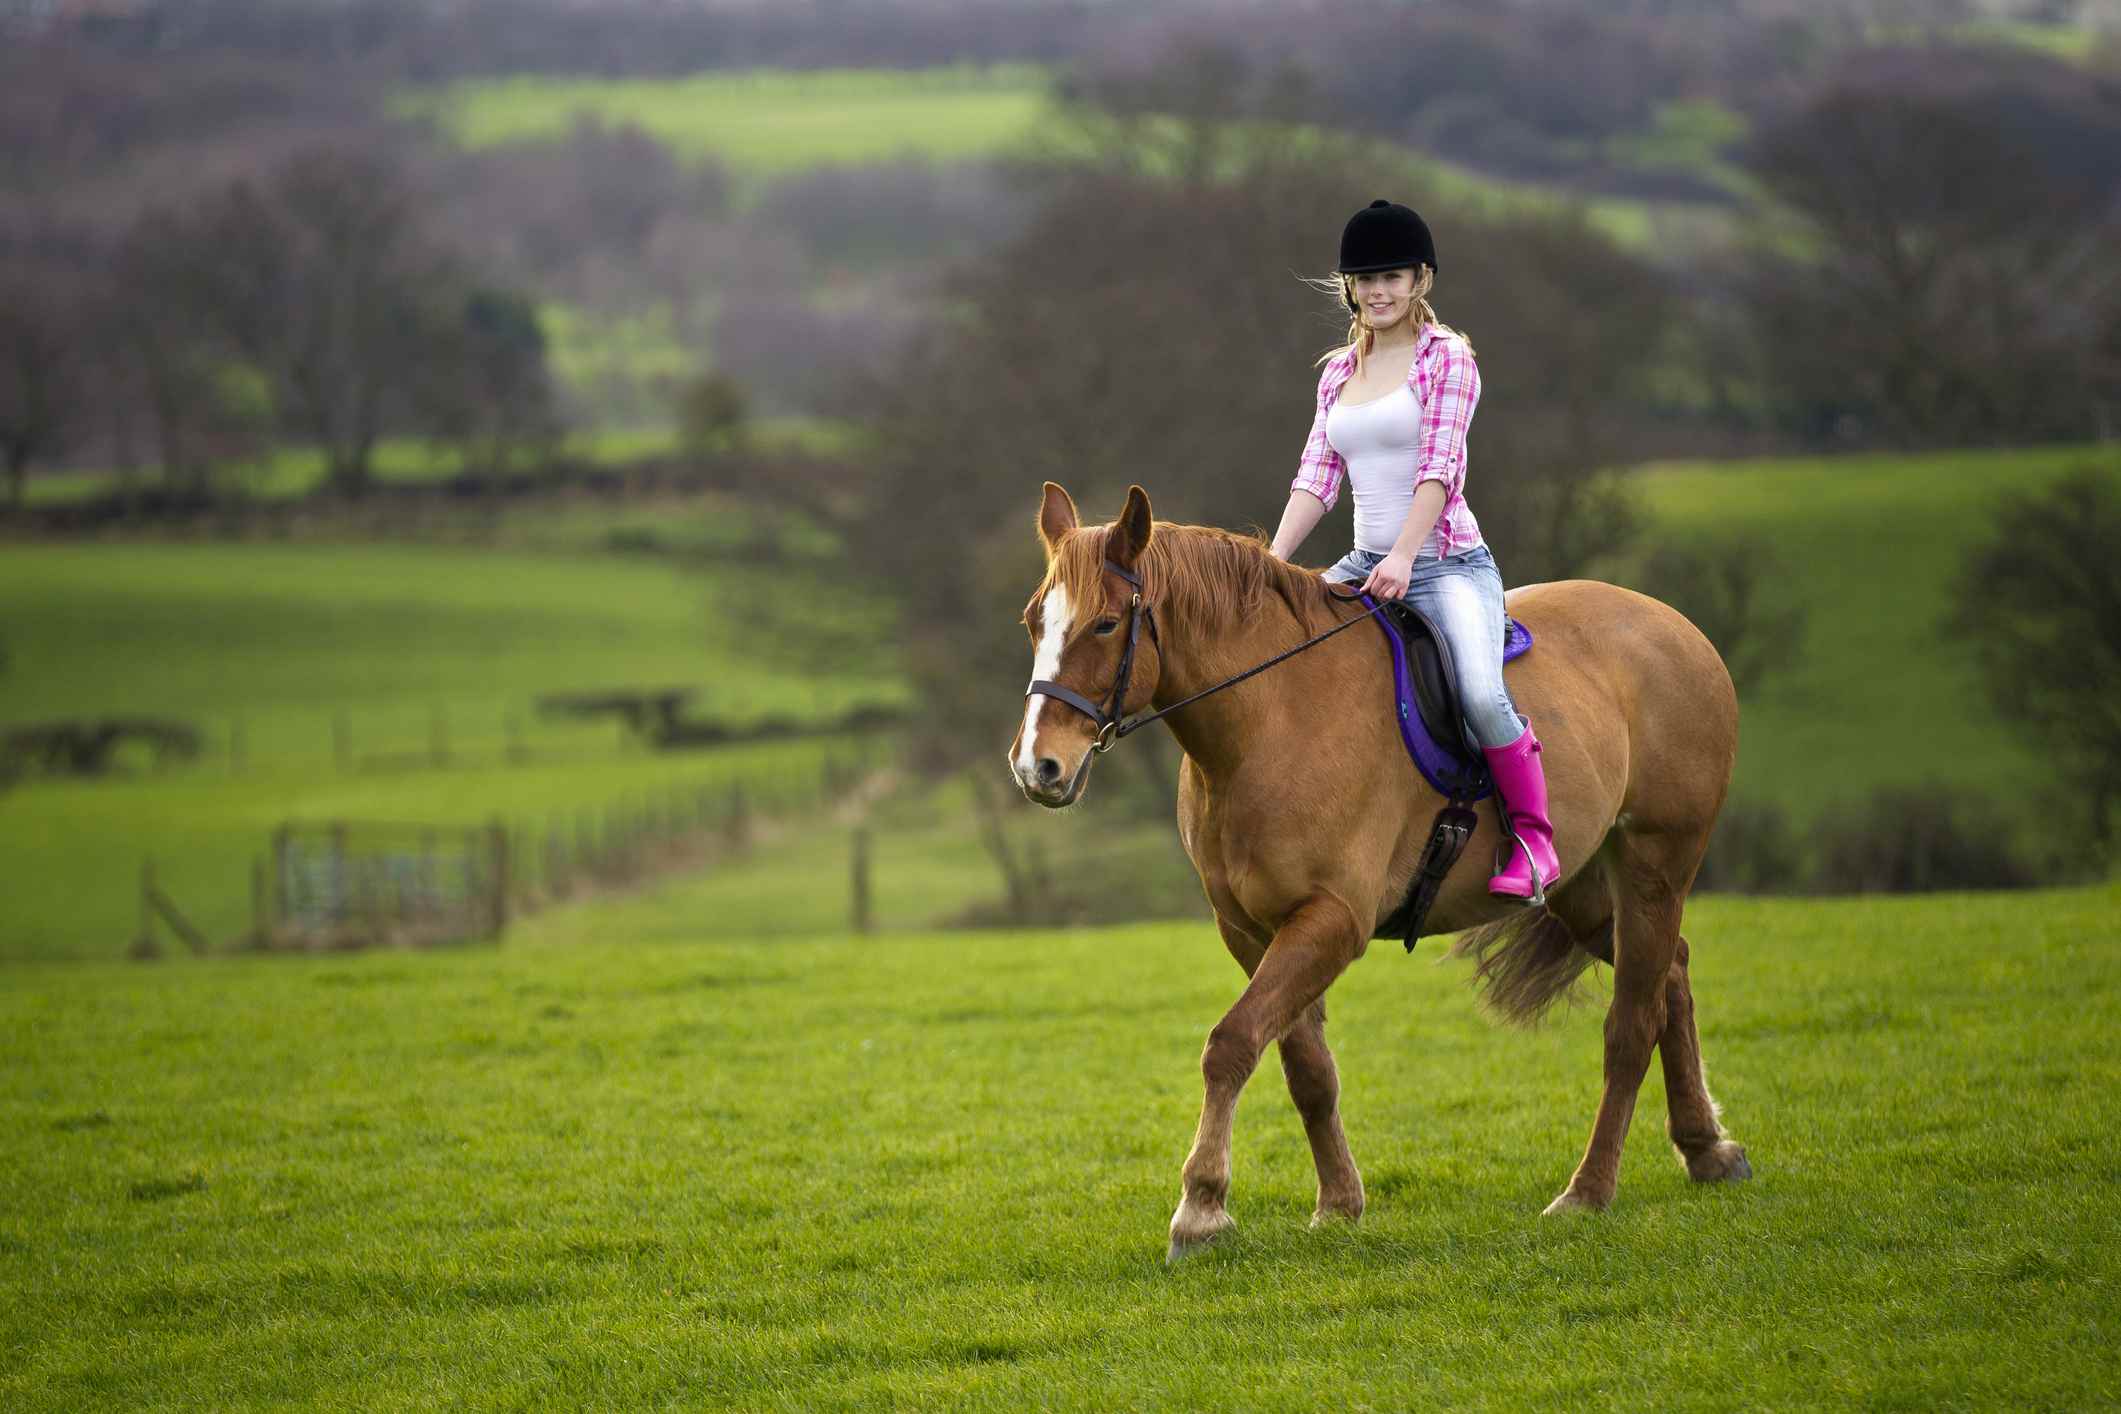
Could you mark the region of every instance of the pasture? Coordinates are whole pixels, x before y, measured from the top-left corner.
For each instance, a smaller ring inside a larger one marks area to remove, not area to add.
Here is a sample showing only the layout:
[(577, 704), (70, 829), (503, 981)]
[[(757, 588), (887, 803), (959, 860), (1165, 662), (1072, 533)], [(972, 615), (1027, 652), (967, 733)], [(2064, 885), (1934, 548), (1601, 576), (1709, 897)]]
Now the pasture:
[(920, 70), (877, 69), (788, 71), (766, 69), (707, 72), (674, 79), (595, 79), (522, 75), (462, 82), (439, 90), (402, 94), (394, 106), (401, 116), (431, 120), (454, 141), (469, 148), (562, 137), (583, 116), (639, 126), (687, 156), (715, 156), (747, 176), (776, 175), (824, 164), (879, 161), (908, 156), (941, 161), (992, 156), (1021, 141), (1033, 128), (1047, 101), (1046, 72), (1032, 65), (962, 66)]
[(1254, 1077), (1238, 1117), (1232, 1209), (1241, 1226), (1217, 1247), (1167, 1271), (1163, 1235), (1199, 1101), (1199, 1045), (1241, 981), (1204, 921), (1094, 931), (705, 942), (683, 920), (710, 915), (701, 883), (535, 920), (499, 950), (195, 963), (14, 967), (1, 1000), (0, 1399), (8, 1408), (604, 1405), (1379, 1408), (2092, 1407), (2121, 1401), (2117, 1324), (2121, 982), (2121, 889), (1862, 901), (1694, 900), (1687, 919), (1709, 1077), (1759, 1177), (1727, 1189), (1690, 1186), (1661, 1139), (1661, 1084), (1653, 1066), (1610, 1214), (1541, 1220), (1581, 1149), (1598, 1090), (1600, 998), (1532, 1033), (1503, 1032), (1476, 1016), (1461, 967), (1380, 942), (1331, 994), (1348, 1131), (1371, 1201), (1360, 1227), (1307, 1231), (1314, 1177), (1273, 1062)]
[[(248, 917), (248, 866), (276, 822), (290, 816), (475, 824), (494, 816), (539, 820), (657, 789), (790, 779), (814, 785), (826, 746), (813, 739), (699, 753), (652, 753), (628, 744), (615, 725), (548, 722), (533, 711), (537, 694), (628, 687), (691, 687), (699, 715), (739, 724), (771, 716), (818, 722), (865, 702), (896, 702), (903, 688), (879, 643), (886, 606), (833, 587), (801, 565), (766, 570), (723, 561), (706, 570), (651, 556), (587, 552), (613, 528), (644, 535), (643, 508), (603, 518), (587, 508), (519, 532), (531, 545), (84, 543), (10, 546), (0, 560), (0, 630), (9, 645), (10, 673), (0, 687), (0, 722), (156, 714), (198, 723), (208, 746), (203, 762), (155, 772), (142, 760), (101, 781), (36, 780), (0, 796), (0, 846), (8, 894), (0, 915), (0, 959), (114, 956), (131, 932), (140, 858), (153, 853), (167, 888), (210, 936), (231, 937)], [(698, 504), (661, 514), (657, 529), (673, 548), (723, 546), (746, 531)], [(342, 717), (352, 762), (336, 758)], [(447, 761), (430, 761), (439, 725)]]
[[(1066, 159), (1079, 155), (1088, 132), (1055, 122), (1049, 73), (1038, 65), (1010, 64), (914, 70), (731, 70), (670, 78), (587, 79), (521, 75), (461, 81), (438, 89), (406, 91), (392, 105), (398, 116), (431, 123), (448, 139), (468, 149), (559, 138), (582, 119), (638, 126), (685, 157), (722, 161), (736, 177), (739, 201), (753, 200), (771, 180), (819, 167), (908, 159), (947, 162), (1018, 156)], [(1368, 161), (1416, 190), (1467, 209), (1494, 211), (1550, 210), (1578, 203), (1607, 236), (1635, 250), (1729, 239), (1730, 214), (1715, 202), (1644, 200), (1606, 195), (1578, 196), (1547, 185), (1492, 175), (1390, 143), (1357, 141)], [(1728, 116), (1707, 113), (1713, 105), (1676, 105), (1631, 139), (1613, 144), (1610, 157), (1649, 170), (1690, 169), (1728, 186), (1735, 180), (1714, 149), (1728, 135)], [(1351, 142), (1326, 130), (1243, 123), (1277, 141)], [(598, 354), (585, 342), (574, 356), (586, 363)]]
[(1655, 519), (1649, 534), (1707, 546), (1743, 537), (1763, 541), (1783, 573), (1761, 589), (1765, 603), (1800, 603), (1808, 614), (1804, 643), (1796, 661), (1744, 700), (1734, 798), (1781, 803), (1802, 821), (1882, 785), (1937, 781), (1987, 792), (2014, 808), (2048, 784), (2052, 769), (1998, 722), (1981, 689), (1969, 649), (1941, 629), (1949, 587), (1968, 548), (1992, 534), (1990, 511), (1999, 498), (2038, 495), (2071, 468), (2094, 463), (2121, 477), (2121, 455), (2092, 447), (2049, 448), (1655, 465), (1630, 472), (1629, 484)]
[[(837, 547), (801, 525), (762, 527), (711, 498), (663, 503), (512, 506), (465, 532), (483, 544), (128, 544), (12, 545), (0, 559), (0, 632), (9, 642), (13, 672), (0, 686), (0, 722), (151, 711), (199, 720), (210, 744), (204, 765), (90, 783), (37, 783), (0, 797), (0, 843), (10, 896), (0, 915), (0, 958), (112, 957), (131, 934), (139, 857), (155, 853), (171, 892), (216, 936), (233, 935), (247, 916), (247, 863), (281, 817), (379, 816), (475, 824), (496, 813), (537, 819), (666, 784), (699, 785), (777, 773), (814, 780), (822, 749), (816, 743), (670, 756), (625, 749), (613, 728), (543, 723), (529, 713), (536, 693), (627, 684), (693, 686), (711, 716), (819, 718), (861, 702), (905, 700), (888, 650), (889, 604), (821, 581)], [(2047, 768), (1993, 719), (1964, 650), (1937, 632), (1948, 582), (1994, 496), (2036, 492), (2093, 450), (2057, 449), (1651, 466), (1630, 474), (1660, 534), (1708, 543), (1740, 535), (1765, 538), (1785, 571), (1765, 596), (1802, 603), (1809, 619), (1800, 659), (1745, 701), (1735, 796), (1782, 803), (1802, 822), (1883, 785), (1935, 781), (1992, 792), (2021, 825)], [(903, 803), (908, 821), (880, 840), (879, 885), (904, 902), (879, 913), (889, 927), (923, 926), (998, 891), (961, 792)], [(794, 846), (776, 846), (730, 887), (747, 899), (790, 885), (781, 931), (836, 922), (845, 899), (801, 887), (810, 865)], [(333, 716), (347, 711), (357, 753), (424, 751), (439, 708), (456, 758), (450, 769), (346, 774), (333, 765)], [(1168, 822), (1123, 831), (1111, 856), (1184, 876)], [(1013, 827), (1027, 840), (1086, 842), (1110, 829), (1094, 812), (1076, 819), (1024, 818)], [(731, 557), (764, 533), (794, 558), (769, 572)], [(816, 822), (835, 859), (845, 858), (844, 825)], [(531, 759), (504, 761), (512, 717)], [(1011, 720), (1004, 702), (995, 723), (998, 750)]]

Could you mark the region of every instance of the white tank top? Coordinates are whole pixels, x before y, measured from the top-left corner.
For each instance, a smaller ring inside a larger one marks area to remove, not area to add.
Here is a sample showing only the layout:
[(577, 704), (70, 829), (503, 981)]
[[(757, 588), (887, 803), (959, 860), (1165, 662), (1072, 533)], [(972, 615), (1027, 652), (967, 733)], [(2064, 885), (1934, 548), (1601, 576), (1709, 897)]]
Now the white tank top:
[[(1381, 555), (1390, 553), (1411, 509), (1420, 449), (1421, 407), (1408, 384), (1402, 383), (1385, 396), (1355, 406), (1338, 400), (1327, 416), (1327, 440), (1344, 460), (1347, 482), (1354, 499), (1354, 544), (1358, 549)], [(1414, 558), (1434, 558), (1440, 554), (1440, 526), (1433, 528)]]

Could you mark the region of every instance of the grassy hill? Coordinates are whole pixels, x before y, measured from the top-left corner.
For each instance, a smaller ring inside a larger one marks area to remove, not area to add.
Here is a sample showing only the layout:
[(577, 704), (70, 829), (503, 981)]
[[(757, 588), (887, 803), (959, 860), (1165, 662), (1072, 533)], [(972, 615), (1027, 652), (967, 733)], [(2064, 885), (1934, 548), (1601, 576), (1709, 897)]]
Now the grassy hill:
[[(770, 570), (725, 562), (709, 572), (654, 558), (567, 550), (389, 544), (98, 544), (10, 545), (0, 559), (0, 625), (12, 662), (0, 686), (0, 726), (71, 717), (168, 716), (197, 724), (208, 745), (204, 761), (158, 773), (136, 758), (115, 778), (90, 783), (36, 780), (0, 797), (0, 859), (8, 879), (0, 912), (0, 958), (111, 955), (129, 934), (140, 859), (153, 853), (171, 893), (211, 934), (232, 935), (248, 910), (247, 868), (274, 824), (287, 816), (471, 823), (604, 805), (624, 793), (780, 775), (816, 782), (823, 748), (815, 742), (702, 753), (654, 754), (627, 745), (616, 725), (551, 722), (532, 710), (540, 693), (633, 688), (689, 687), (694, 713), (725, 722), (829, 719), (860, 703), (898, 701), (896, 666), (880, 639), (887, 607), (801, 565)], [(688, 513), (662, 508), (659, 532), (711, 541), (717, 529), (697, 503)], [(554, 521), (553, 535), (589, 538), (586, 512)], [(432, 766), (438, 735), (448, 764)]]
[(1539, 1219), (1580, 1152), (1598, 1096), (1600, 1006), (1568, 1011), (1538, 1033), (1504, 1033), (1476, 1017), (1460, 968), (1375, 948), (1331, 994), (1346, 1127), (1370, 1200), (1360, 1227), (1307, 1231), (1315, 1179), (1273, 1061), (1254, 1076), (1237, 1119), (1231, 1238), (1170, 1271), (1163, 1236), (1200, 1098), (1200, 1042), (1242, 982), (1206, 926), (710, 943), (665, 928), (673, 897), (541, 917), (506, 947), (432, 954), (16, 969), (0, 996), (0, 1332), (0, 1400), (13, 1410), (184, 1404), (1077, 1408), (1302, 1406), (1580, 1408), (2098, 1406), (2114, 1402), (2121, 1182), (2108, 1137), (2120, 1121), (2118, 891), (1848, 902), (1694, 900), (1687, 917), (1710, 1080), (1758, 1176), (1730, 1189), (1690, 1186), (1663, 1141), (1661, 1077), (1651, 1067), (1612, 1211), (1596, 1219)]
[[(138, 863), (152, 853), (172, 894), (218, 936), (232, 935), (246, 920), (248, 864), (280, 818), (355, 817), (479, 823), (496, 814), (533, 821), (653, 787), (780, 774), (814, 784), (825, 750), (817, 744), (671, 756), (627, 750), (614, 726), (567, 726), (531, 714), (538, 693), (620, 686), (691, 686), (700, 712), (729, 719), (832, 716), (859, 702), (902, 700), (882, 601), (811, 569), (751, 569), (728, 557), (752, 532), (729, 507), (710, 501), (510, 508), (482, 546), (359, 544), (90, 544), (10, 546), (0, 560), (0, 625), (14, 668), (0, 684), (0, 725), (64, 716), (165, 714), (200, 723), (209, 744), (204, 763), (155, 775), (139, 760), (120, 778), (94, 783), (37, 782), (0, 797), (0, 857), (9, 888), (0, 912), (0, 959), (113, 955), (131, 934)], [(1779, 803), (1804, 823), (1885, 785), (1936, 781), (1993, 794), (2012, 829), (2040, 825), (2034, 802), (2051, 784), (2045, 763), (1997, 723), (1979, 692), (1969, 653), (1937, 632), (1947, 583), (1997, 497), (2034, 491), (2095, 453), (2068, 449), (1657, 466), (1633, 475), (1660, 535), (1708, 543), (1742, 536), (1766, 539), (1785, 570), (1768, 597), (1803, 604), (1809, 623), (1802, 656), (1745, 701), (1735, 799)], [(1000, 892), (961, 787), (892, 803), (877, 834), (877, 917), (888, 928), (926, 928)], [(819, 821), (717, 877), (662, 930), (810, 932), (844, 920), (848, 825)], [(1096, 802), (1058, 818), (1025, 806), (1008, 825), (1027, 847), (1065, 856), (1146, 908), (1192, 910), (1198, 894), (1168, 823), (1124, 827)], [(341, 769), (334, 734), (343, 712), (356, 758), (398, 757), (399, 770)], [(439, 719), (451, 759), (446, 770), (421, 766)], [(832, 545), (798, 538), (798, 565), (833, 563)], [(618, 543), (690, 558), (609, 552)]]
[(1652, 534), (1705, 545), (1744, 536), (1763, 539), (1787, 573), (1766, 591), (1772, 601), (1800, 604), (1809, 620), (1799, 660), (1744, 702), (1735, 796), (1780, 803), (1805, 819), (1880, 785), (1936, 780), (1991, 793), (2022, 817), (2032, 787), (2047, 787), (2051, 769), (1997, 721), (1980, 689), (1971, 653), (1939, 628), (1949, 586), (1968, 547), (1990, 535), (1989, 511), (2003, 498), (2037, 494), (2071, 468), (2091, 462), (2121, 478), (2121, 452), (2087, 447), (1894, 456), (1856, 456), (1653, 466), (1629, 478), (1656, 520)]
[[(592, 79), (527, 76), (473, 80), (400, 95), (393, 107), (400, 115), (430, 122), (454, 142), (471, 149), (559, 136), (582, 117), (638, 125), (683, 155), (725, 162), (738, 177), (740, 198), (749, 198), (771, 179), (815, 167), (903, 158), (954, 161), (1036, 152), (1052, 159), (1069, 156), (1074, 138), (1053, 125), (1047, 72), (1034, 64), (911, 70), (716, 71), (671, 79)], [(1477, 210), (1544, 208), (1573, 199), (1554, 188), (1492, 176), (1387, 142), (1371, 143), (1370, 158), (1396, 179), (1451, 203)], [(1725, 236), (1729, 214), (1713, 203), (1590, 197), (1584, 203), (1594, 222), (1617, 241), (1642, 251)], [(1616, 147), (1618, 157), (1648, 167), (1697, 169), (1747, 190), (1714, 150), (1730, 133), (1730, 116), (1698, 104), (1673, 106), (1638, 137)]]
[(746, 176), (776, 175), (817, 165), (885, 160), (908, 155), (940, 160), (991, 156), (1017, 143), (1030, 130), (1046, 104), (1047, 75), (1035, 65), (907, 69), (716, 71), (672, 79), (591, 79), (529, 75), (461, 82), (441, 90), (403, 94), (395, 105), (399, 115), (429, 119), (461, 145), (474, 148), (564, 135), (580, 115), (639, 126), (688, 156), (714, 156)]

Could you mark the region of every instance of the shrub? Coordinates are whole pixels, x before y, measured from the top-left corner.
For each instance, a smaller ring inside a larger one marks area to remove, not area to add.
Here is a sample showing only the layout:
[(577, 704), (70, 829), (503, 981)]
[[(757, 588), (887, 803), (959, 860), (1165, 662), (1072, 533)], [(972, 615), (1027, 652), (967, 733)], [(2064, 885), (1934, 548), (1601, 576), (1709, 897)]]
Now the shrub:
[(1969, 549), (1953, 584), (1945, 632), (1966, 635), (1998, 719), (2052, 764), (2065, 791), (2065, 810), (2102, 850), (2113, 844), (2112, 809), (2121, 798), (2121, 562), (2113, 551), (2121, 542), (2121, 462), (2082, 466), (2041, 495), (2006, 499), (1996, 509), (1991, 537)]
[(1651, 553), (1638, 576), (1638, 588), (1684, 613), (1718, 649), (1742, 698), (1771, 674), (1793, 660), (1802, 644), (1805, 616), (1801, 605), (1763, 603), (1763, 588), (1787, 579), (1784, 570), (1764, 544), (1748, 539), (1708, 545), (1664, 544)]
[(1693, 886), (1698, 891), (1749, 893), (1795, 892), (1803, 883), (1803, 859), (1797, 836), (1786, 810), (1773, 803), (1728, 802), (1719, 819), (1706, 856)]
[(1935, 784), (1880, 787), (1857, 806), (1828, 812), (1817, 829), (1818, 858), (1812, 879), (1816, 890), (1828, 893), (1913, 892), (2028, 887), (2040, 882), (2019, 852), (2012, 825), (1987, 798)]

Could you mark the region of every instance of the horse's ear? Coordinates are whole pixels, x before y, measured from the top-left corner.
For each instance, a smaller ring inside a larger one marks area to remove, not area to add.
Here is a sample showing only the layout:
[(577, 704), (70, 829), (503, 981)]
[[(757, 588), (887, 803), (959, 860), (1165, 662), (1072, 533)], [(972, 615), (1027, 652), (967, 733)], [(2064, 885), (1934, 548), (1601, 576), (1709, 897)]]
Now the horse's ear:
[(1080, 521), (1076, 506), (1066, 491), (1057, 484), (1050, 481), (1044, 483), (1043, 497), (1038, 522), (1040, 538), (1048, 560), (1052, 559), (1063, 536), (1079, 526)]
[(1148, 547), (1153, 531), (1153, 517), (1148, 495), (1138, 484), (1130, 487), (1125, 507), (1114, 525), (1107, 544), (1107, 558), (1124, 568), (1133, 569), (1141, 553)]

